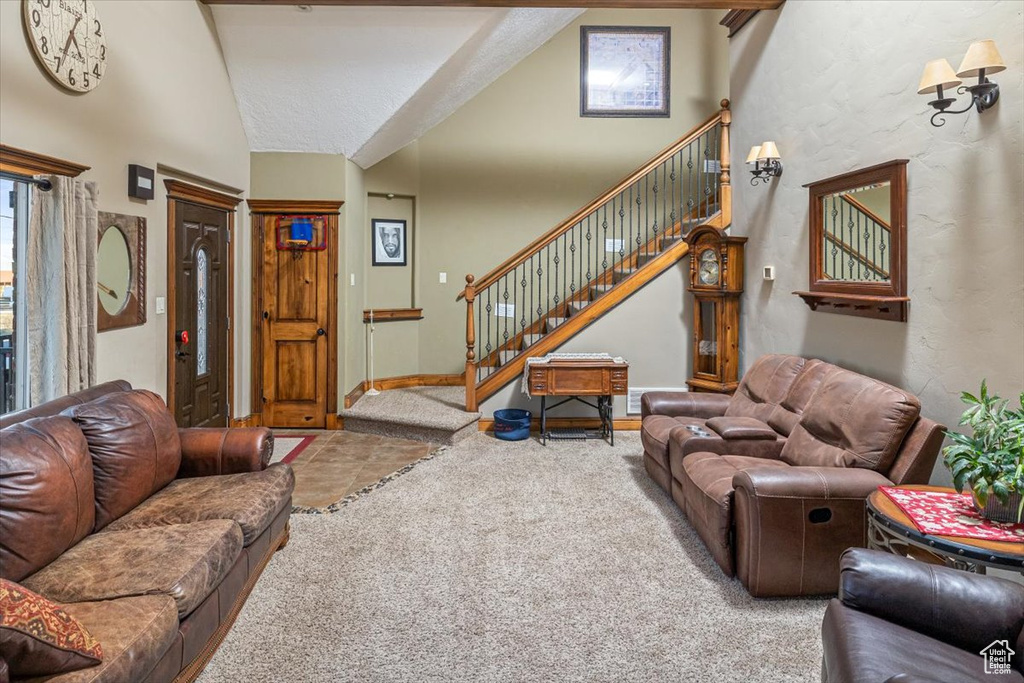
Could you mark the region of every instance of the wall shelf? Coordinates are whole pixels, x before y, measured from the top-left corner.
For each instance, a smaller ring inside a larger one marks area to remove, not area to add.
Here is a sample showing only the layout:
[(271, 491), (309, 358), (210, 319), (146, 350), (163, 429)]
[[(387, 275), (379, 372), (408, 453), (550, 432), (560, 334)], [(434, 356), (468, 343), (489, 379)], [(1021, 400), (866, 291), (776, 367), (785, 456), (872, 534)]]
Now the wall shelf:
[(812, 311), (829, 312), (903, 322), (907, 321), (910, 297), (900, 296), (870, 295), (801, 291), (794, 291), (793, 294), (800, 296)]
[[(373, 322), (378, 323), (398, 321), (406, 321), (423, 319), (422, 308), (396, 308), (394, 309), (372, 309), (373, 313)], [(363, 311), (363, 323), (369, 323), (371, 308)]]

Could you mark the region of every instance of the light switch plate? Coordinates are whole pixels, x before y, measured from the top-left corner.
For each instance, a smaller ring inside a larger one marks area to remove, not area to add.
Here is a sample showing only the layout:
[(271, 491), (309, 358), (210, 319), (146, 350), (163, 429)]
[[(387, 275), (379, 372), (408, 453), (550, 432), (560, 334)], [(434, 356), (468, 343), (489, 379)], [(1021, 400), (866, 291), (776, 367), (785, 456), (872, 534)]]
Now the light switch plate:
[(445, 272), (440, 272), (439, 275), (439, 283), (442, 284), (446, 284), (447, 282), (447, 273)]
[(157, 315), (166, 314), (166, 306), (165, 297), (156, 297), (155, 302), (155, 312)]
[(354, 273), (353, 273), (351, 274), (350, 275), (350, 286), (355, 286), (356, 284), (356, 277)]
[(763, 271), (763, 279), (766, 281), (772, 281), (775, 279), (775, 275), (774, 266), (764, 266)]

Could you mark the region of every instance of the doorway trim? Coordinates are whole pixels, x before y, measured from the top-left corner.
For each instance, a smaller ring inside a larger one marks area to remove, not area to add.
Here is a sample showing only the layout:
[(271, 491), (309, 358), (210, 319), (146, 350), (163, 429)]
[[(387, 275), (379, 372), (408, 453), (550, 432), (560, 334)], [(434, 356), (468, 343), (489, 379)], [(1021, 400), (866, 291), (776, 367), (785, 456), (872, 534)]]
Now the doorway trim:
[(234, 422), (234, 324), (234, 234), (236, 209), (242, 198), (167, 178), (164, 182), (167, 192), (167, 275), (166, 310), (167, 322), (166, 351), (167, 375), (166, 402), (171, 410), (175, 411), (174, 360), (174, 343), (176, 316), (176, 245), (175, 234), (177, 201), (184, 202), (223, 211), (227, 214), (228, 242), (227, 256), (228, 262), (227, 309), (229, 313), (229, 324), (227, 332), (227, 397), (229, 408), (227, 418), (228, 427)]
[(251, 285), (252, 289), (251, 339), (252, 347), (250, 413), (256, 425), (263, 425), (263, 364), (255, 360), (263, 348), (263, 279), (264, 217), (268, 215), (286, 214), (320, 214), (334, 217), (335, 234), (328, 239), (328, 330), (332, 337), (327, 349), (327, 381), (326, 430), (338, 429), (341, 423), (338, 414), (338, 365), (337, 358), (340, 339), (338, 325), (339, 314), (338, 305), (339, 281), (340, 211), (344, 201), (338, 200), (266, 200), (248, 199), (247, 204), (250, 211), (252, 255)]

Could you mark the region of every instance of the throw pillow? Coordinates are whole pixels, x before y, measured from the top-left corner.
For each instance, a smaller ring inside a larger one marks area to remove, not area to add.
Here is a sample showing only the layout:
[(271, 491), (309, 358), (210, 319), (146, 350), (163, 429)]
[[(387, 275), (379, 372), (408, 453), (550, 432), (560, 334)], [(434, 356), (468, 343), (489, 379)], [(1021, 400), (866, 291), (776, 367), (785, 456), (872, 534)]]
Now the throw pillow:
[(6, 579), (0, 579), (0, 655), (7, 663), (11, 677), (55, 675), (99, 664), (103, 656), (101, 646), (77, 619), (55, 603)]

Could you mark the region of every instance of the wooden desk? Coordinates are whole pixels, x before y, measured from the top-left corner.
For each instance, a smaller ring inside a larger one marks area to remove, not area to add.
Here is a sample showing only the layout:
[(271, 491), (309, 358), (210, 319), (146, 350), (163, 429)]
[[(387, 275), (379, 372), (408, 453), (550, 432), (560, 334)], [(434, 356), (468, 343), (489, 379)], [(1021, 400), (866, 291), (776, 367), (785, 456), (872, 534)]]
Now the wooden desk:
[[(909, 517), (883, 492), (876, 490), (867, 498), (868, 530), (868, 547), (891, 552), (935, 564), (942, 564), (958, 569), (984, 574), (986, 566), (1024, 573), (1024, 544), (1018, 543), (990, 541), (960, 537), (932, 535), (921, 532)], [(929, 491), (952, 492), (951, 488), (921, 485), (914, 485), (900, 488)]]
[[(564, 396), (568, 398), (549, 407), (554, 408), (570, 401), (579, 401), (598, 410), (601, 421), (600, 433), (596, 438), (609, 438), (614, 447), (614, 427), (612, 415), (612, 396), (628, 393), (628, 364), (615, 362), (610, 359), (554, 359), (541, 363), (528, 364), (528, 386), (530, 396), (541, 396), (541, 440), (545, 446), (548, 438), (559, 438), (546, 430), (547, 396)], [(596, 405), (585, 400), (580, 396), (597, 396)], [(578, 434), (571, 438), (580, 438)]]

